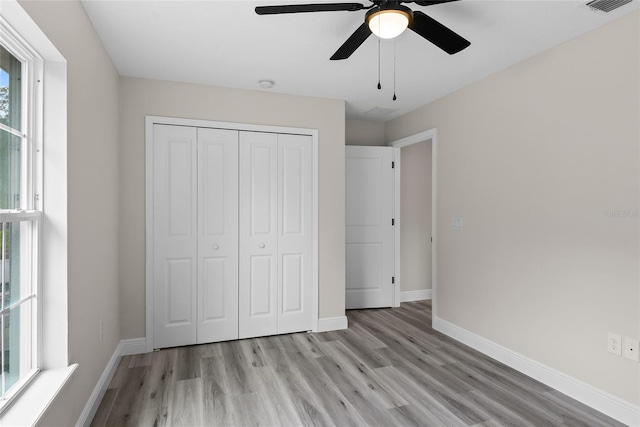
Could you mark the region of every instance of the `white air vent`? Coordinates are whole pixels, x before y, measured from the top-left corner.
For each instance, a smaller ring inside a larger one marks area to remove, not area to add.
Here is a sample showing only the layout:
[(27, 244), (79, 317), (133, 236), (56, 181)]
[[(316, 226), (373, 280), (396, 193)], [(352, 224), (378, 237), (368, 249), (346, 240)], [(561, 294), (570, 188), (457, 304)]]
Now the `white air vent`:
[(606, 12), (610, 12), (626, 4), (631, 3), (632, 0), (594, 0), (587, 3), (587, 6), (600, 11)]
[(365, 114), (365, 115), (378, 118), (383, 118), (396, 111), (395, 109), (391, 109), (380, 107), (375, 107), (363, 113)]

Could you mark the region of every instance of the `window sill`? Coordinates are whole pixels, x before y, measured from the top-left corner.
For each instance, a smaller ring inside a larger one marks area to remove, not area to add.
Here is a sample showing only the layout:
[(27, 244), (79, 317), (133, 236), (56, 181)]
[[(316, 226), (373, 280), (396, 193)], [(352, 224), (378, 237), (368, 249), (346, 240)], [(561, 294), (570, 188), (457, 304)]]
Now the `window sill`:
[(41, 371), (32, 382), (0, 417), (0, 425), (5, 426), (31, 426), (35, 424), (46, 410), (71, 377), (78, 365), (74, 364), (65, 368), (47, 370)]

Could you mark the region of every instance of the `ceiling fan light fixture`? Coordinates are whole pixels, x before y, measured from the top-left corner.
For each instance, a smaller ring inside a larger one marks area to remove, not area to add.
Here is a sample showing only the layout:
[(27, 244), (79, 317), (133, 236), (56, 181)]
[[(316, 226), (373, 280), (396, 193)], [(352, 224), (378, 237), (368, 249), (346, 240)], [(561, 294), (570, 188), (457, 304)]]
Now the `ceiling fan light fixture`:
[(394, 5), (393, 7), (385, 8), (381, 7), (375, 8), (369, 11), (366, 16), (366, 21), (369, 28), (376, 36), (385, 39), (391, 39), (397, 37), (407, 28), (411, 21), (412, 17), (412, 13), (410, 9), (401, 5)]

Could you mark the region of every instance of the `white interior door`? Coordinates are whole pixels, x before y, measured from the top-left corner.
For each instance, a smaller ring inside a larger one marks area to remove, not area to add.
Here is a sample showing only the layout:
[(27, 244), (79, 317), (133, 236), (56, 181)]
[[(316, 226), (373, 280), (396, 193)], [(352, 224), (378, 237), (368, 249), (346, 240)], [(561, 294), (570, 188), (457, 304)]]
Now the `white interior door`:
[(277, 334), (278, 306), (277, 294), (278, 264), (278, 244), (277, 221), (278, 216), (277, 195), (278, 191), (277, 134), (256, 132), (240, 132), (239, 143), (239, 202), (240, 212), (239, 235), (240, 254), (239, 291), (239, 338)]
[(278, 333), (289, 333), (312, 329), (312, 244), (313, 240), (312, 215), (312, 169), (312, 141), (310, 136), (280, 134), (278, 138), (278, 293)]
[(394, 274), (394, 243), (392, 222), (394, 213), (393, 205), (394, 169), (392, 169), (393, 147), (380, 147), (346, 146), (346, 309), (359, 308), (392, 307), (394, 288), (392, 281)]
[(197, 141), (196, 128), (164, 125), (154, 125), (153, 176), (153, 231), (154, 235), (153, 258), (154, 338), (154, 347), (159, 348), (193, 344), (196, 340), (196, 291), (197, 269), (197, 176), (196, 171)]
[(198, 307), (197, 343), (202, 343), (238, 339), (238, 131), (206, 128), (198, 128)]

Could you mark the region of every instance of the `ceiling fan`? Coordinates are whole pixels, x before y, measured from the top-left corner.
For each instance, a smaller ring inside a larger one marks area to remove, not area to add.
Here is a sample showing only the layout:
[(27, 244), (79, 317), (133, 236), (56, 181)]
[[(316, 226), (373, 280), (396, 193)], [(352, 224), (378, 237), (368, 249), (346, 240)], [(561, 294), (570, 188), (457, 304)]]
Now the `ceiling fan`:
[(470, 42), (442, 24), (420, 11), (413, 11), (401, 3), (414, 3), (420, 6), (428, 6), (455, 1), (451, 0), (416, 1), (408, 0), (370, 0), (372, 4), (368, 6), (358, 3), (328, 3), (266, 6), (259, 6), (254, 9), (258, 15), (284, 14), (312, 12), (351, 11), (368, 10), (365, 16), (365, 21), (332, 56), (330, 60), (341, 60), (349, 58), (362, 43), (373, 33), (382, 38), (393, 38), (400, 35), (407, 27), (449, 54), (454, 54), (469, 46)]

